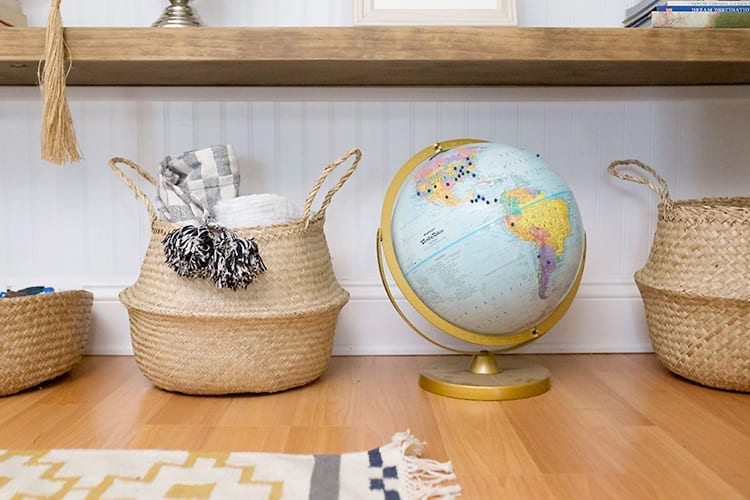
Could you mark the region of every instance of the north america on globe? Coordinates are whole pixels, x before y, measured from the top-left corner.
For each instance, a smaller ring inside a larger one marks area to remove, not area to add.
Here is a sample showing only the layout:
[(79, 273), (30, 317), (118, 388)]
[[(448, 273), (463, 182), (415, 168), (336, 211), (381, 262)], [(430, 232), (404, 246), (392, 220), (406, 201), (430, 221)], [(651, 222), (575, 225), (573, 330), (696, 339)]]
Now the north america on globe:
[(422, 170), (416, 173), (417, 183), (417, 196), (423, 197), (428, 200), (448, 206), (455, 206), (468, 202), (469, 198), (459, 198), (456, 193), (455, 187), (469, 178), (476, 178), (473, 160), (476, 155), (476, 150), (469, 148), (458, 148), (440, 156), (438, 161), (429, 161)]
[(536, 155), (514, 147), (491, 143), (474, 143), (441, 152), (419, 164), (403, 184), (397, 196), (392, 217), (392, 233), (395, 254), (405, 278), (413, 290), (432, 311), (457, 326), (482, 333), (507, 334), (532, 325), (550, 314), (564, 298), (578, 273), (583, 254), (584, 240), (582, 224), (574, 196), (565, 182)]

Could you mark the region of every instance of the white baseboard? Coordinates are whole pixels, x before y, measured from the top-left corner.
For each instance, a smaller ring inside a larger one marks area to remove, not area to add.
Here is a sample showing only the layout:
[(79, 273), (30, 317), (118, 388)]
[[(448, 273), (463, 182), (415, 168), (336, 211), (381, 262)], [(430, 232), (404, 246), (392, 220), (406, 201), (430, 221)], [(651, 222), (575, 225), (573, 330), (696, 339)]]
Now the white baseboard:
[[(635, 285), (620, 283), (583, 283), (572, 306), (561, 322), (539, 340), (520, 349), (516, 352), (537, 353), (596, 353), (619, 352), (651, 352), (641, 299)], [(444, 352), (426, 341), (410, 330), (393, 309), (379, 283), (341, 283), (351, 293), (351, 299), (340, 314), (334, 345), (334, 355), (395, 355), (436, 354)], [(127, 312), (116, 296), (123, 287), (106, 285), (84, 287), (94, 293), (93, 325), (86, 353), (97, 355), (132, 355)], [(438, 341), (452, 347), (474, 351), (477, 347), (459, 342), (437, 331), (415, 316), (412, 320)]]

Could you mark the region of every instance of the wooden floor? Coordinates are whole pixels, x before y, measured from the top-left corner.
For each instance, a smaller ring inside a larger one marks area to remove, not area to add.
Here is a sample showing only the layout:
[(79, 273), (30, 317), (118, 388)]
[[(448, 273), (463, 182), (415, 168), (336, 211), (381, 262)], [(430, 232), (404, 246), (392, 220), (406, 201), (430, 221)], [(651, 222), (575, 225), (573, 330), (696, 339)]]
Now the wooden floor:
[(0, 448), (30, 449), (49, 448), (149, 448), (227, 451), (269, 451), (299, 453), (330, 453), (365, 450), (389, 441), (393, 433), (408, 429), (427, 444), (426, 457), (452, 461), (466, 499), (529, 499), (538, 498), (717, 499), (750, 498), (750, 395), (718, 391), (693, 384), (668, 373), (652, 355), (550, 355), (533, 357), (552, 371), (552, 390), (535, 398), (502, 402), (480, 402), (449, 399), (423, 392), (417, 385), (418, 368), (435, 361), (429, 357), (334, 357), (324, 377), (307, 387), (273, 395), (226, 397), (193, 397), (157, 390), (139, 373), (132, 357), (87, 357), (72, 372), (43, 387), (0, 399)]

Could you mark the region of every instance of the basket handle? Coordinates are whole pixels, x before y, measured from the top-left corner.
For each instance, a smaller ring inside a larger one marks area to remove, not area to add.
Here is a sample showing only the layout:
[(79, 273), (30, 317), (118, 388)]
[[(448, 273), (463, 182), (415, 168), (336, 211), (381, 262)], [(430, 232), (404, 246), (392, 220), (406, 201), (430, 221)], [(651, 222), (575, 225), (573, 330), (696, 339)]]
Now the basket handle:
[[(637, 160), (621, 160), (613, 161), (608, 167), (608, 172), (615, 177), (620, 179), (645, 185), (660, 196), (661, 202), (666, 203), (671, 203), (667, 182), (651, 167)], [(645, 177), (637, 176), (624, 173), (617, 167), (626, 166), (637, 166), (651, 175), (657, 183), (657, 186)]]
[(311, 215), (311, 208), (313, 201), (325, 180), (332, 171), (338, 166), (347, 161), (350, 157), (354, 156), (355, 158), (352, 164), (339, 180), (328, 192), (324, 199), (322, 205), (314, 217), (321, 217), (325, 215), (325, 212), (330, 203), (332, 198), (355, 171), (363, 155), (359, 149), (354, 148), (338, 159), (327, 166), (316, 181), (306, 199), (302, 219), (306, 221), (306, 225), (309, 224)]
[(142, 177), (152, 185), (156, 185), (156, 179), (134, 162), (124, 158), (119, 157), (115, 157), (110, 159), (108, 163), (117, 176), (126, 184), (145, 205), (150, 216), (152, 224), (158, 219), (152, 203), (148, 196), (137, 186), (133, 180), (124, 173), (118, 163), (124, 164), (132, 168)]

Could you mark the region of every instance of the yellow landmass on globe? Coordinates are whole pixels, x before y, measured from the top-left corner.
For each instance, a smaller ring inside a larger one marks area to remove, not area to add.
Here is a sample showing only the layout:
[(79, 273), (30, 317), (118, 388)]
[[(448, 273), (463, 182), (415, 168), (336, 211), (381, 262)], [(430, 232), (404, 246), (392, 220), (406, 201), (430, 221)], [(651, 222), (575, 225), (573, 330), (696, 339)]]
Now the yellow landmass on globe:
[(548, 199), (545, 193), (535, 193), (525, 188), (515, 188), (504, 193), (504, 198), (510, 205), (508, 214), (505, 218), (506, 227), (524, 241), (534, 242), (539, 249), (548, 246), (555, 250), (555, 256), (559, 258), (563, 252), (565, 240), (570, 235), (569, 208), (567, 202), (561, 199)]

